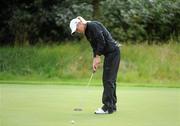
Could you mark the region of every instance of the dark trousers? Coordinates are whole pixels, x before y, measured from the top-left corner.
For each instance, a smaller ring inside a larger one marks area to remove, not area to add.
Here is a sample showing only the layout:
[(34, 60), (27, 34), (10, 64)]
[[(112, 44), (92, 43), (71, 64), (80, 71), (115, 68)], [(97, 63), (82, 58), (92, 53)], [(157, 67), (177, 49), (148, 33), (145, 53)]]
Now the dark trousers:
[(109, 53), (106, 55), (105, 56), (103, 68), (103, 85), (104, 89), (102, 99), (103, 104), (104, 104), (103, 108), (108, 110), (110, 111), (114, 111), (112, 110), (116, 109), (117, 98), (116, 95), (116, 83), (117, 75), (119, 67), (120, 61), (120, 51), (118, 47), (117, 47), (114, 52), (110, 53)]

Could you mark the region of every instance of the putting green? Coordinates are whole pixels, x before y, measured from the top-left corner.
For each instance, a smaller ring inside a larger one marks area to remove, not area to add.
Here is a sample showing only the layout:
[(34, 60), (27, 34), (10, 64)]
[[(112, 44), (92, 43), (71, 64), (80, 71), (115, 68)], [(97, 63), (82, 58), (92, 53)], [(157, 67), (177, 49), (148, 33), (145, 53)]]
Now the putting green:
[[(116, 113), (109, 115), (98, 115), (92, 114), (96, 108), (101, 106), (101, 99), (102, 87), (91, 87), (87, 88), (82, 86), (69, 86), (47, 85), (4, 85), (0, 85), (0, 108), (1, 120), (0, 125), (3, 126), (73, 126), (71, 125), (78, 126), (180, 126), (180, 88), (151, 88), (129, 87), (118, 87), (117, 91), (118, 99), (118, 110)], [(83, 108), (83, 111), (79, 112), (72, 111), (73, 109), (78, 107)], [(70, 123), (73, 119), (74, 124)]]

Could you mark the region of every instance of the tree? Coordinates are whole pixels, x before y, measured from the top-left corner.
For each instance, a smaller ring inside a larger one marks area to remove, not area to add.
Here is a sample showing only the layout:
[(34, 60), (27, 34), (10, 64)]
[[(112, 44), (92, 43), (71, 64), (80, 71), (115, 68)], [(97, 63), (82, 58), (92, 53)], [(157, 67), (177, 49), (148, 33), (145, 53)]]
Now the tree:
[(99, 19), (100, 17), (100, 0), (92, 0), (93, 12), (92, 16), (94, 20), (95, 19)]
[(170, 39), (173, 35), (177, 39), (178, 39), (180, 23), (180, 2), (177, 0), (172, 0), (174, 1), (168, 0), (120, 0), (122, 1), (116, 0), (107, 0), (102, 2), (103, 13), (104, 19), (105, 24), (109, 27), (112, 32), (113, 36), (120, 41), (124, 41), (131, 40), (135, 41), (138, 40), (147, 40), (151, 42), (151, 41), (158, 40), (158, 41)]

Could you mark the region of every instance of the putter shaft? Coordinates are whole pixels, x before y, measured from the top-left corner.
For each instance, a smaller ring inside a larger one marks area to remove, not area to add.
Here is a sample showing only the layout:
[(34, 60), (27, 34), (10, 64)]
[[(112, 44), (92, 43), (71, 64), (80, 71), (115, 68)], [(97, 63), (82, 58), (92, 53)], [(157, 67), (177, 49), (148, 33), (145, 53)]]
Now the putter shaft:
[(95, 73), (92, 73), (87, 85), (87, 88), (89, 86), (91, 81), (94, 74)]

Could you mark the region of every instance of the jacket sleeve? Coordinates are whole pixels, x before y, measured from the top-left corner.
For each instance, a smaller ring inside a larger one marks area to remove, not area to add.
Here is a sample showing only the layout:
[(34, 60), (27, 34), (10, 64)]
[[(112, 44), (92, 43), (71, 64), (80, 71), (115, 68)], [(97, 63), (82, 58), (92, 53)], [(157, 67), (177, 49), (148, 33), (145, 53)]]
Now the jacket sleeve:
[(95, 36), (95, 40), (97, 44), (97, 47), (95, 51), (94, 52), (95, 57), (97, 55), (101, 56), (103, 52), (105, 45), (105, 41), (102, 31), (98, 31), (94, 34), (97, 34)]

